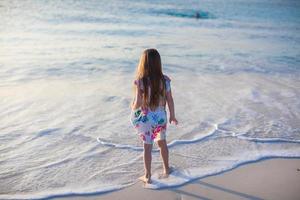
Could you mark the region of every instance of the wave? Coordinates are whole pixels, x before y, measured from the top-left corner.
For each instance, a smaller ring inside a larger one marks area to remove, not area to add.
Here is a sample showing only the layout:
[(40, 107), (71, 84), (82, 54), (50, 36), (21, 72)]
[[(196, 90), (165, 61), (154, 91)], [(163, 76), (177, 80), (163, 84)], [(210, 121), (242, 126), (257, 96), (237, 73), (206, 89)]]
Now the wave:
[[(208, 133), (199, 137), (188, 140), (174, 140), (169, 143), (168, 142), (168, 147), (171, 148), (175, 146), (180, 145), (186, 144), (195, 143), (211, 138), (215, 134), (218, 129), (218, 125), (216, 123), (214, 126), (214, 129)], [(100, 143), (105, 146), (112, 147), (120, 149), (130, 149), (136, 151), (143, 151), (143, 147), (135, 146), (127, 144), (123, 144), (115, 143), (107, 141), (106, 140), (99, 137), (98, 136), (97, 141)], [(158, 149), (153, 149), (154, 152), (159, 151)]]
[[(184, 139), (174, 140), (167, 144), (169, 149), (176, 146), (189, 144), (201, 142), (209, 139), (220, 138), (229, 137), (236, 138), (253, 142), (262, 143), (300, 143), (300, 140), (296, 140), (283, 138), (255, 138), (244, 136), (244, 134), (236, 134), (235, 132), (226, 130), (220, 129), (218, 124), (213, 124), (214, 127), (213, 130), (205, 134), (195, 138), (191, 139)], [(124, 144), (111, 142), (99, 137), (98, 136), (97, 140), (99, 143), (105, 146), (120, 149), (127, 149), (135, 151), (143, 151), (143, 147), (141, 146), (136, 146), (128, 144)], [(154, 153), (155, 152), (159, 151), (159, 149), (153, 149)], [(228, 134), (223, 135), (225, 134), (222, 133), (227, 132)]]
[[(135, 146), (127, 144), (120, 144), (106, 141), (106, 140), (99, 137), (98, 136), (97, 140), (99, 143), (103, 145), (108, 147), (112, 147), (120, 149), (130, 149), (136, 151), (143, 151), (143, 147)], [(155, 152), (155, 149), (154, 150)]]
[[(280, 138), (254, 138), (243, 136), (225, 135), (227, 136), (217, 136), (214, 138), (229, 137), (234, 137), (243, 140), (247, 140), (252, 142), (263, 143), (300, 143), (300, 140), (296, 140)], [(107, 140), (97, 137), (97, 141), (101, 144), (108, 147), (113, 147), (119, 149), (130, 149), (136, 151), (143, 151), (143, 147), (139, 146), (136, 146), (128, 144), (123, 144), (106, 141)], [(198, 143), (198, 142), (213, 138), (212, 136), (214, 133), (211, 134), (189, 140), (173, 140), (172, 142), (168, 143), (168, 148), (171, 148), (175, 146), (189, 144), (194, 143)], [(160, 150), (158, 149), (153, 149), (152, 151), (156, 152)]]
[(185, 18), (189, 18), (206, 19), (215, 19), (216, 17), (212, 14), (209, 12), (201, 10), (187, 10), (169, 9), (161, 9), (163, 10), (158, 10), (153, 12), (159, 15), (164, 15), (176, 17)]
[(261, 143), (300, 143), (300, 140), (296, 140), (281, 138), (255, 138), (244, 136), (236, 136), (237, 138), (250, 141)]
[[(0, 195), (1, 199), (35, 199), (33, 200), (42, 199), (49, 199), (65, 197), (80, 196), (87, 196), (98, 195), (110, 192), (116, 191), (129, 186), (133, 184), (127, 184), (125, 185), (118, 185), (107, 187), (102, 187), (102, 189), (84, 189), (80, 191), (73, 189), (69, 189), (69, 191), (68, 191), (53, 193), (52, 194), (48, 192), (42, 193), (33, 194), (23, 195)], [(96, 187), (99, 188), (99, 187), (100, 186)]]

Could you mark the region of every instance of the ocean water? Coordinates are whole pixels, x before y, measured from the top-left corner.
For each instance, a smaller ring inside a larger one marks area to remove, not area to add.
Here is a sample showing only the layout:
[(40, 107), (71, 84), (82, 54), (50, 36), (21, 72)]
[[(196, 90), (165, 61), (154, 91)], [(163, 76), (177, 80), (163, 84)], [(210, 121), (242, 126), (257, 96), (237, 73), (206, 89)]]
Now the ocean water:
[[(135, 69), (142, 51), (146, 48), (157, 48), (161, 55), (164, 73), (170, 77), (179, 126), (168, 125), (168, 140), (171, 166), (176, 170), (169, 179), (157, 180), (154, 176), (163, 169), (156, 145), (154, 146), (152, 167), (154, 183), (150, 188), (160, 188), (180, 185), (200, 177), (221, 173), (246, 163), (273, 157), (300, 157), (300, 2), (296, 0), (225, 0), (188, 1), (184, 0), (148, 1), (113, 0), (108, 2), (100, 1), (36, 1), (32, 0), (18, 1), (0, 0), (0, 198), (40, 198), (111, 191), (134, 184), (143, 173), (142, 144), (129, 122), (132, 85)], [(194, 18), (197, 11), (201, 17)]]

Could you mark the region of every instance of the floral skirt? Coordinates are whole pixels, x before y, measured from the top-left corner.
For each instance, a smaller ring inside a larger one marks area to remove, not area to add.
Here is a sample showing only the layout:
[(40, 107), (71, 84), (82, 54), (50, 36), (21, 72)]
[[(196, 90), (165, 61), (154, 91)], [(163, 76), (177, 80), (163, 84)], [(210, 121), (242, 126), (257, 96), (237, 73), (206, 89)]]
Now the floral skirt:
[(131, 122), (133, 126), (134, 126), (144, 143), (149, 144), (153, 144), (153, 141), (164, 140), (166, 139), (166, 135), (167, 119), (166, 111), (164, 107), (158, 107), (155, 111), (151, 111), (151, 110), (147, 108), (143, 109), (139, 108), (135, 110), (132, 110), (131, 117)]

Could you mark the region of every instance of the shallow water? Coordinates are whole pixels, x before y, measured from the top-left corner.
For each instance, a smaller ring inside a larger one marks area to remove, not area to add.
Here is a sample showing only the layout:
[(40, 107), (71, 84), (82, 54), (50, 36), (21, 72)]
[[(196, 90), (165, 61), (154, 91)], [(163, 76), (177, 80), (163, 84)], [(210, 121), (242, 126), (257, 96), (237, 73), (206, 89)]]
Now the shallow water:
[[(135, 69), (142, 50), (151, 47), (157, 48), (161, 54), (164, 71), (172, 80), (171, 84), (179, 126), (168, 126), (168, 142), (170, 150), (170, 163), (177, 170), (172, 179), (158, 181), (152, 188), (179, 185), (199, 177), (222, 172), (248, 162), (270, 157), (300, 157), (300, 67), (300, 11), (300, 3), (296, 1), (250, 1), (229, 0), (225, 3), (221, 1), (162, 1), (111, 1), (107, 3), (96, 1), (0, 1), (0, 191), (0, 198), (38, 198), (79, 193), (92, 193), (112, 190), (135, 183), (143, 172), (142, 145), (129, 122), (130, 110), (129, 106), (132, 96), (132, 85)], [(161, 171), (161, 163), (156, 146), (153, 152), (153, 174)], [(200, 13), (199, 20), (194, 17), (196, 12)]]

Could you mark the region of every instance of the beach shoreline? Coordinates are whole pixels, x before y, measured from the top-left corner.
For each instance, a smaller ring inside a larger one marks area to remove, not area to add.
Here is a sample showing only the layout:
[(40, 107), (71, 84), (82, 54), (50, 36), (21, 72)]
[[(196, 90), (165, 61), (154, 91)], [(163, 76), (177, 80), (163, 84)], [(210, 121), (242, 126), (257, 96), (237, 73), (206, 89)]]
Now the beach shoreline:
[(222, 173), (195, 180), (181, 186), (155, 190), (143, 188), (141, 181), (133, 185), (120, 190), (100, 194), (90, 195), (72, 195), (53, 199), (102, 199), (106, 200), (125, 199), (140, 199), (147, 200), (162, 199), (166, 200), (185, 199), (189, 200), (196, 199), (287, 199), (296, 200), (300, 195), (300, 158), (270, 158), (242, 165)]

